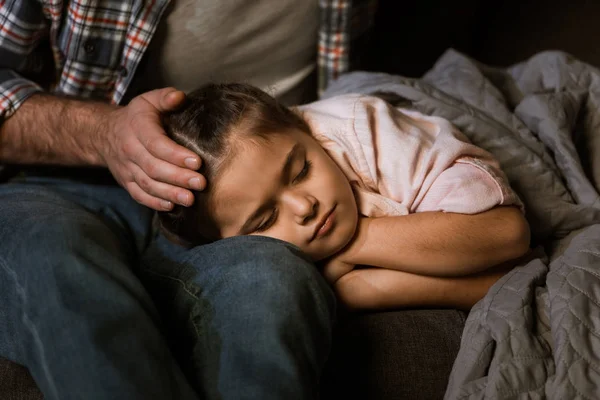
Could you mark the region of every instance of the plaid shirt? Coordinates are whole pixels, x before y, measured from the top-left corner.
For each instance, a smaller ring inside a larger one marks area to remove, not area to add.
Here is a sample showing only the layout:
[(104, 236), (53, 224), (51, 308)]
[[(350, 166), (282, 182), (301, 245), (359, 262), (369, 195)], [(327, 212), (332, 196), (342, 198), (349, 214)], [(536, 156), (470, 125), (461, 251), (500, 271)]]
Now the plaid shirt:
[[(122, 102), (138, 65), (168, 4), (168, 0), (69, 0), (0, 0), (0, 122), (11, 116), (30, 95), (45, 89), (54, 93), (85, 98), (94, 98), (118, 104)], [(377, 0), (318, 0), (321, 13), (317, 62), (320, 90), (324, 89), (329, 81), (351, 68), (350, 55), (351, 43), (366, 32), (372, 23)]]

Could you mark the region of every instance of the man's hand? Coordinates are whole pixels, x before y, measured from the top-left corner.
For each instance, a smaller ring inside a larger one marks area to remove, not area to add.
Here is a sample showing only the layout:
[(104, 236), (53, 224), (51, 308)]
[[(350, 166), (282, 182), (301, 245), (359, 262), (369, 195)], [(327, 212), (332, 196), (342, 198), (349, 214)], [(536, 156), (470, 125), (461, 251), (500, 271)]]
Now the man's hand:
[(108, 167), (119, 183), (140, 203), (157, 210), (170, 210), (174, 203), (190, 206), (193, 202), (193, 194), (187, 189), (202, 190), (206, 184), (205, 178), (196, 172), (200, 167), (201, 161), (195, 153), (175, 143), (167, 137), (161, 125), (161, 113), (172, 111), (185, 99), (184, 93), (171, 88), (150, 91), (137, 97), (124, 108), (100, 102), (42, 93), (34, 94), (24, 102), (14, 114), (0, 125), (0, 162), (12, 164)]
[(114, 177), (130, 194), (138, 202), (156, 210), (170, 210), (174, 203), (186, 206), (193, 204), (193, 194), (187, 189), (202, 190), (206, 184), (205, 178), (195, 171), (200, 168), (201, 161), (197, 154), (177, 144), (167, 137), (161, 125), (161, 113), (172, 111), (180, 105), (185, 98), (185, 94), (172, 88), (167, 88), (147, 92), (133, 99), (127, 106), (112, 110), (98, 133), (98, 151)]

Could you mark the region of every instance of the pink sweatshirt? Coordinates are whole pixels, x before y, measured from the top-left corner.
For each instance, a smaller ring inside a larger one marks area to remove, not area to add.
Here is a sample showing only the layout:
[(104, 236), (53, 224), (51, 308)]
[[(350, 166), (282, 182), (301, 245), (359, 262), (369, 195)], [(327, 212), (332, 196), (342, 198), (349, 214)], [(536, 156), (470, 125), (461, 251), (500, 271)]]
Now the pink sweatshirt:
[(488, 210), (498, 205), (519, 205), (522, 209), (522, 203), (510, 187), (506, 177), (491, 154), (469, 142), (467, 138), (448, 121), (442, 118), (427, 116), (412, 110), (395, 108), (377, 97), (353, 94), (340, 96), (316, 102), (299, 107), (314, 136), (343, 171), (352, 185), (361, 214), (368, 217), (394, 216), (423, 211), (441, 211), (468, 214), (474, 214)]

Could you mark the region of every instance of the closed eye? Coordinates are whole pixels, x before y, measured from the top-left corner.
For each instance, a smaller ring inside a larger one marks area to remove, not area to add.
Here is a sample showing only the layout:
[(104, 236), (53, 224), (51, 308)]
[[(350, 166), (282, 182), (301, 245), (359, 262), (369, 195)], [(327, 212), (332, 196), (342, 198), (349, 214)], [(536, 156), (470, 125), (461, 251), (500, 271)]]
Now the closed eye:
[(293, 180), (292, 183), (294, 184), (302, 181), (307, 178), (311, 170), (312, 162), (306, 159), (303, 168)]
[(271, 227), (276, 221), (278, 213), (278, 209), (274, 209), (270, 216), (255, 229), (255, 232), (261, 232), (265, 231)]
[[(274, 208), (273, 211), (265, 221), (261, 223), (258, 227), (254, 229), (254, 232), (263, 232), (269, 229), (276, 222), (278, 214), (277, 208)], [(312, 166), (312, 162), (306, 159), (305, 158), (304, 164), (302, 170), (295, 176), (291, 183), (294, 184), (301, 182), (306, 179), (309, 175), (311, 171)]]

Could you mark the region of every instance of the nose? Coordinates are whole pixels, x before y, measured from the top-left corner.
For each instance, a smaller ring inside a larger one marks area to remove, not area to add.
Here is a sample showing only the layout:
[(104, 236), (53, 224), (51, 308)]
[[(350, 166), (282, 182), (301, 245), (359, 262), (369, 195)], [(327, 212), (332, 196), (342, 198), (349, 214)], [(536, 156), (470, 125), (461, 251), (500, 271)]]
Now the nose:
[(307, 223), (314, 217), (316, 216), (318, 207), (318, 200), (313, 196), (307, 193), (296, 190), (287, 192), (283, 197), (284, 202), (294, 216), (297, 223), (302, 225)]

